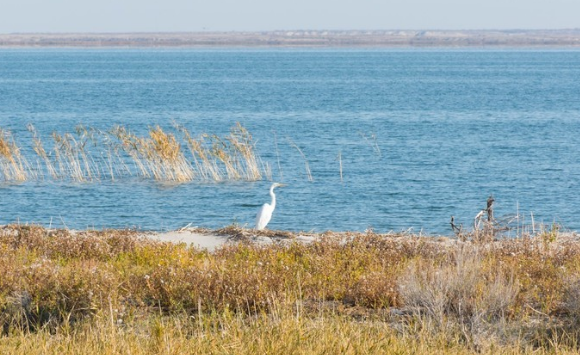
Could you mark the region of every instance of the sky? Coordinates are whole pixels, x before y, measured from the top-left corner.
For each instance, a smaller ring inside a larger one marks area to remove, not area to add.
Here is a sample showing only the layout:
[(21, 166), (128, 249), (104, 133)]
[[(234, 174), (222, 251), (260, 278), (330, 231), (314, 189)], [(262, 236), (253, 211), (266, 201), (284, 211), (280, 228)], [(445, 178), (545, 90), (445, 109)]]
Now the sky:
[(284, 0), (63, 0), (0, 0), (0, 33), (63, 32), (178, 32), (201, 31), (258, 31), (281, 30), (352, 30), (409, 29), (422, 30), (498, 29), (561, 29), (580, 28), (580, 0)]

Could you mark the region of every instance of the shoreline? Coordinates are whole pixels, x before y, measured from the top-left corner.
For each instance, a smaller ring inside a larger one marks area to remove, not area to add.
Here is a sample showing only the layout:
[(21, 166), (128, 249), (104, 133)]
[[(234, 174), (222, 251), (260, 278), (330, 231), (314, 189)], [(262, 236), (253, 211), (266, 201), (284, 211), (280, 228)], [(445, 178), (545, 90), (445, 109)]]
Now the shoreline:
[(558, 30), (464, 30), (460, 31), (444, 30), (355, 30), (345, 31), (305, 30), (238, 32), (171, 32), (149, 33), (0, 33), (0, 48), (58, 48), (62, 47), (73, 48), (197, 48), (201, 49), (224, 48), (360, 48), (534, 48), (580, 48), (580, 29), (562, 29)]
[[(228, 244), (234, 244), (242, 242), (263, 246), (278, 244), (286, 244), (294, 242), (298, 242), (308, 244), (321, 239), (324, 233), (297, 233), (282, 231), (270, 231), (272, 230), (259, 231), (234, 227), (231, 226), (216, 230), (196, 228), (183, 228), (172, 231), (160, 232), (154, 231), (142, 232), (138, 232), (137, 236), (163, 242), (182, 243), (211, 252)], [(341, 236), (351, 235), (354, 233), (344, 232), (338, 232), (334, 235)]]
[[(177, 230), (164, 232), (150, 231), (137, 232), (137, 236), (161, 242), (184, 243), (188, 246), (212, 252), (227, 245), (233, 245), (242, 243), (259, 246), (286, 245), (291, 245), (292, 243), (309, 244), (329, 238), (344, 244), (358, 237), (371, 235), (390, 240), (414, 240), (427, 244), (439, 245), (446, 248), (451, 248), (466, 244), (486, 244), (512, 240), (546, 238), (550, 235), (551, 231), (538, 232), (534, 234), (525, 234), (511, 237), (500, 235), (487, 240), (479, 239), (468, 233), (462, 238), (455, 235), (427, 235), (402, 231), (398, 232), (392, 231), (385, 233), (343, 231), (309, 232), (293, 232), (277, 230), (267, 230), (259, 231), (231, 226), (216, 230), (186, 227)], [(580, 234), (575, 231), (558, 231), (552, 242), (559, 244), (580, 243)]]
[(187, 226), (179, 229), (166, 231), (123, 229), (122, 228), (88, 229), (48, 228), (44, 226), (30, 224), (8, 224), (0, 226), (0, 230), (5, 230), (10, 234), (20, 229), (39, 228), (46, 231), (47, 236), (64, 232), (73, 237), (92, 237), (96, 235), (119, 234), (126, 235), (136, 241), (146, 241), (176, 244), (185, 244), (189, 247), (212, 253), (223, 247), (242, 244), (262, 247), (277, 246), (289, 246), (295, 243), (306, 245), (331, 240), (343, 245), (359, 237), (374, 237), (385, 240), (404, 242), (412, 241), (424, 244), (441, 246), (445, 249), (456, 248), (469, 244), (480, 245), (490, 245), (497, 243), (524, 240), (541, 240), (558, 245), (580, 244), (580, 234), (576, 231), (547, 230), (532, 232), (522, 232), (521, 235), (510, 236), (499, 233), (492, 237), (474, 235), (474, 231), (468, 232), (461, 236), (455, 235), (433, 235), (402, 231), (397, 232), (391, 231), (383, 233), (350, 231), (296, 232), (281, 230), (256, 230), (231, 225), (220, 229), (212, 229)]

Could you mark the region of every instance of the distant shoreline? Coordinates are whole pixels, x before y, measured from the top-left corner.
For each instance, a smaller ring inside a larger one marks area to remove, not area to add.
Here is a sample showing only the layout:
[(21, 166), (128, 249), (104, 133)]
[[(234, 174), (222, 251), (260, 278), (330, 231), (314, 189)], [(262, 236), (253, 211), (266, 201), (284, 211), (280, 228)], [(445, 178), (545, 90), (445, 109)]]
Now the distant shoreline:
[(433, 47), (466, 48), (504, 47), (559, 48), (580, 48), (580, 29), (564, 29), (562, 30), (466, 30), (462, 31), (440, 30), (430, 31), (408, 30), (340, 31), (310, 31), (306, 30), (288, 31), (242, 32), (203, 32), (161, 33), (24, 33), (0, 34), (0, 48), (35, 48), (80, 47), (96, 48), (107, 47), (130, 48), (148, 47), (153, 48), (225, 48), (238, 47), (261, 48), (405, 48), (413, 47), (426, 48)]

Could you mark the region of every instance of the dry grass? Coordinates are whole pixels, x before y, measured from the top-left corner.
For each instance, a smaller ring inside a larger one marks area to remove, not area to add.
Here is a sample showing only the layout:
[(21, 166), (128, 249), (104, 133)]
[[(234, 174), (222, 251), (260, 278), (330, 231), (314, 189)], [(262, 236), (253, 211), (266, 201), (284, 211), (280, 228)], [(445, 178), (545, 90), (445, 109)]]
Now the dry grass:
[(555, 350), (546, 350), (542, 348), (524, 347), (518, 343), (476, 352), (462, 344), (446, 343), (444, 339), (434, 338), (425, 334), (402, 334), (394, 330), (385, 322), (361, 322), (348, 317), (333, 315), (313, 317), (302, 317), (295, 311), (285, 309), (274, 315), (258, 314), (250, 318), (230, 312), (223, 312), (196, 316), (178, 315), (171, 317), (152, 316), (146, 319), (134, 321), (129, 325), (121, 324), (111, 325), (106, 314), (94, 322), (81, 324), (72, 329), (63, 327), (53, 332), (19, 333), (0, 339), (0, 352), (16, 355), (121, 354), (268, 354), (479, 354), (577, 354), (574, 348), (559, 347)]
[(288, 137), (288, 143), (297, 150), (304, 160), (306, 174), (308, 179), (308, 181), (314, 181), (313, 176), (312, 176), (308, 160), (300, 147), (290, 139)]
[(9, 132), (0, 128), (0, 171), (4, 180), (9, 181), (24, 181), (28, 178), (26, 160), (22, 157), (20, 149)]
[[(212, 181), (235, 180), (255, 181), (265, 177), (271, 179), (270, 167), (257, 156), (252, 136), (246, 129), (238, 123), (231, 130), (230, 134), (224, 137), (203, 133), (196, 139), (186, 128), (177, 126), (175, 132), (165, 130), (159, 126), (150, 127), (147, 136), (139, 136), (123, 126), (116, 126), (106, 132), (89, 127), (78, 126), (73, 133), (52, 133), (47, 145), (32, 125), (28, 125), (28, 130), (32, 136), (32, 148), (22, 150), (12, 137), (10, 132), (0, 129), (0, 178), (6, 181), (22, 181), (46, 178), (84, 182), (97, 181), (107, 179), (113, 180), (126, 176), (137, 176), (171, 182), (186, 182), (194, 180), (208, 180)], [(21, 151), (29, 152), (28, 156), (22, 156)], [(35, 164), (28, 164), (29, 159)]]
[(486, 269), (486, 264), (477, 250), (461, 248), (441, 261), (429, 261), (421, 260), (411, 265), (408, 271), (404, 274), (400, 283), (401, 296), (405, 304), (415, 311), (417, 317), (430, 325), (435, 332), (452, 334), (457, 333), (449, 330), (459, 330), (464, 341), (477, 347), (485, 346), (494, 335), (493, 329), (496, 324), (505, 324), (514, 307), (519, 289), (518, 283), (513, 277), (504, 275), (504, 270)]
[[(559, 233), (547, 241), (542, 235), (484, 243), (420, 237), (402, 234), (346, 233), (326, 233), (310, 244), (288, 242), (264, 246), (244, 242), (225, 246), (212, 253), (179, 244), (164, 243), (139, 238), (136, 231), (87, 231), (49, 230), (34, 226), (7, 226), (0, 230), (0, 318), (4, 334), (0, 339), (0, 353), (20, 354), (127, 353), (139, 354), (216, 353), (474, 353), (575, 353), (578, 349), (578, 276), (580, 272), (580, 245), (577, 239)], [(251, 231), (229, 226), (219, 232), (232, 234), (240, 241), (247, 240)], [(263, 235), (290, 240), (295, 236), (288, 232), (266, 231)]]

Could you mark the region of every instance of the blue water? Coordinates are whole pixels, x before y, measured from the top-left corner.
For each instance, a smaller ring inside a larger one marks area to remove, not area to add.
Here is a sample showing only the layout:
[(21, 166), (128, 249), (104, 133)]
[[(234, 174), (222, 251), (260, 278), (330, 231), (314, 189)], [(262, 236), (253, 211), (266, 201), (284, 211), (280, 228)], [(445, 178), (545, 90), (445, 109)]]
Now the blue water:
[[(33, 123), (41, 134), (70, 132), (80, 123), (104, 130), (120, 123), (143, 135), (155, 123), (169, 129), (174, 121), (195, 132), (224, 134), (238, 121), (253, 133), (259, 155), (272, 166), (274, 180), (289, 184), (278, 192), (278, 204), (269, 228), (298, 231), (355, 230), (397, 231), (410, 229), (431, 234), (450, 234), (449, 216), (468, 226), (492, 193), (496, 201), (496, 216), (520, 213), (524, 223), (537, 222), (557, 222), (571, 230), (579, 230), (580, 194), (580, 51), (481, 50), (139, 50), (0, 49), (0, 127), (11, 131), (19, 142), (28, 142), (27, 123)], [(235, 223), (252, 225), (259, 206), (268, 200), (269, 181), (212, 183), (162, 184), (134, 176), (111, 182), (75, 183), (68, 181), (32, 181), (21, 183), (0, 181), (0, 224), (12, 222), (31, 223), (73, 228), (133, 227), (157, 230), (174, 229), (188, 224), (216, 228)], [(303, 158), (290, 142), (298, 144), (308, 160), (314, 181), (308, 181)], [(339, 152), (343, 163), (343, 182), (339, 172)], [(278, 167), (276, 145), (281, 159)]]

